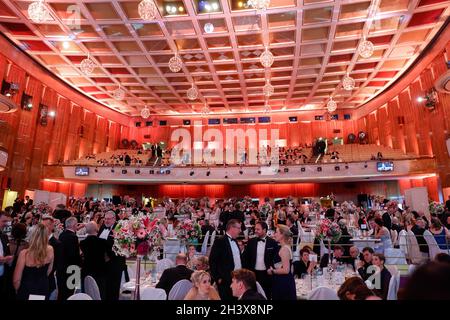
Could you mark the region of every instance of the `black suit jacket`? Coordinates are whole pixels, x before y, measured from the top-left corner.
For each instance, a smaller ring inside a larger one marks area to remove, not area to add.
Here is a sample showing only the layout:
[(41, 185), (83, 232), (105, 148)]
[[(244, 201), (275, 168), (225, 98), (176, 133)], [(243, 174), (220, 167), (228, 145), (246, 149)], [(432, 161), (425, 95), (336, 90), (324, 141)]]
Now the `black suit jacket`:
[(60, 222), (64, 223), (64, 222), (67, 218), (71, 217), (71, 212), (65, 209), (59, 209), (54, 211), (53, 216), (54, 218), (60, 220)]
[[(113, 252), (114, 238), (113, 231), (117, 224), (117, 223), (112, 226), (107, 239), (106, 240), (106, 254), (108, 258), (107, 265), (108, 265), (119, 270), (126, 270), (126, 261), (125, 257), (117, 255)], [(103, 223), (99, 230), (98, 235), (99, 237), (105, 228), (106, 228), (104, 224)]]
[[(225, 235), (215, 240), (210, 252), (209, 261), (211, 274), (213, 279), (217, 284), (219, 279), (222, 279), (222, 282), (227, 283), (231, 283), (231, 273), (234, 269), (234, 263), (232, 251), (228, 238), (229, 237)], [(241, 258), (241, 264), (242, 262), (242, 256)]]
[(64, 272), (63, 263), (63, 254), (62, 250), (63, 250), (61, 242), (53, 236), (49, 239), (49, 245), (53, 247), (54, 253), (54, 257), (53, 268), (50, 273), (49, 278), (50, 292), (56, 289), (56, 284), (54, 276), (56, 270), (57, 276), (58, 276)]
[(240, 300), (266, 300), (261, 294), (254, 290), (249, 289), (243, 294)]
[(417, 225), (414, 225), (411, 229), (411, 230), (414, 234), (416, 237), (419, 247), (420, 252), (428, 253), (429, 252), (429, 248), (427, 243), (423, 235), (425, 231), (425, 229), (421, 228)]
[(390, 214), (387, 212), (385, 212), (382, 216), (383, 223), (386, 228), (390, 230), (391, 230), (392, 226), (392, 222)]
[[(328, 266), (329, 258), (329, 254), (327, 253), (323, 255), (320, 261), (320, 268), (323, 268)], [(331, 262), (334, 258), (335, 259), (338, 261), (336, 262), (347, 263), (346, 259), (344, 257), (338, 258), (335, 258), (332, 252), (331, 257)]]
[(59, 241), (61, 242), (62, 246), (62, 266), (63, 270), (66, 270), (68, 266), (72, 265), (76, 265), (81, 266), (81, 258), (80, 254), (79, 243), (77, 235), (73, 232), (68, 230), (64, 230), (59, 237)]
[(190, 269), (183, 265), (179, 265), (172, 268), (167, 269), (163, 272), (159, 281), (156, 286), (156, 288), (160, 288), (165, 290), (168, 295), (173, 286), (179, 281), (185, 279), (190, 280), (193, 270)]
[[(253, 238), (249, 240), (247, 245), (243, 253), (242, 262), (243, 267), (250, 270), (255, 271), (255, 267), (257, 256), (258, 238)], [(275, 254), (277, 254), (279, 250), (279, 246), (277, 242), (273, 239), (267, 236), (266, 239), (264, 255), (264, 261), (266, 269), (272, 266), (273, 268), (273, 262)]]
[(82, 267), (82, 272), (83, 276), (92, 275), (94, 278), (103, 276), (105, 274), (106, 262), (106, 255), (107, 245), (106, 240), (98, 238), (97, 236), (90, 235), (80, 242), (80, 248), (82, 252), (83, 256)]

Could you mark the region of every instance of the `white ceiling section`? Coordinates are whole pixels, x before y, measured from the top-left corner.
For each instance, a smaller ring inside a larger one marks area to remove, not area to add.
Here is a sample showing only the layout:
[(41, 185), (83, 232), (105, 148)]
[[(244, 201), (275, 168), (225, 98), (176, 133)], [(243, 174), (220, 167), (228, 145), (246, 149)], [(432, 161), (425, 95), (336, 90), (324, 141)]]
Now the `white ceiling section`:
[[(450, 14), (450, 1), (440, 0), (335, 0), (271, 0), (269, 9), (256, 11), (245, 7), (245, 0), (201, 0), (212, 8), (212, 12), (199, 12), (199, 0), (155, 1), (159, 9), (156, 19), (151, 21), (142, 20), (138, 13), (139, 1), (125, 0), (44, 0), (52, 15), (48, 21), (36, 25), (28, 17), (27, 8), (32, 1), (0, 0), (0, 31), (54, 74), (85, 94), (108, 107), (131, 116), (139, 116), (141, 110), (146, 104), (154, 114), (174, 115), (200, 113), (206, 102), (212, 114), (235, 112), (264, 112), (265, 97), (261, 92), (267, 78), (276, 90), (269, 100), (272, 112), (324, 109), (331, 95), (338, 104), (338, 109), (358, 107), (382, 92), (408, 68), (434, 37)], [(372, 57), (364, 59), (358, 55), (357, 48), (364, 35), (376, 45)], [(263, 68), (258, 58), (266, 44), (276, 58), (271, 68)], [(80, 72), (80, 63), (89, 54), (97, 66), (89, 77)], [(177, 51), (184, 63), (181, 71), (173, 74), (168, 67), (168, 61)], [(341, 82), (347, 71), (356, 82), (355, 90), (346, 91), (341, 88)], [(70, 29), (71, 13), (72, 8), (79, 8), (81, 13), (80, 28)], [(193, 82), (199, 93), (198, 99), (190, 101), (185, 94)], [(115, 101), (113, 93), (120, 86), (127, 92), (123, 101)], [(204, 31), (204, 25), (209, 22), (215, 26), (211, 34)], [(176, 14), (167, 14), (167, 6), (177, 8)], [(371, 7), (377, 8), (371, 15)]]

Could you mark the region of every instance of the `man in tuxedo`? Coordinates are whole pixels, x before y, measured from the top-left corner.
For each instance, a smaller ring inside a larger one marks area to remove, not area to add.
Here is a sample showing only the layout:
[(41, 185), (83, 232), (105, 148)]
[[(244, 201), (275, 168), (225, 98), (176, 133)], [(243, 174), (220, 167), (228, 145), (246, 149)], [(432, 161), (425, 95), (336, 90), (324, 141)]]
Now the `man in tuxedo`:
[[(331, 254), (331, 259), (332, 263), (335, 259), (337, 263), (346, 263), (346, 261), (344, 257), (344, 251), (343, 247), (339, 245), (335, 245), (332, 253)], [(329, 254), (327, 253), (323, 255), (320, 261), (320, 268), (323, 268), (328, 266), (329, 260)]]
[(56, 208), (53, 213), (53, 217), (56, 219), (57, 219), (63, 224), (64, 224), (66, 219), (72, 216), (71, 212), (65, 209), (65, 206), (62, 204), (58, 204), (56, 207)]
[(65, 300), (74, 293), (74, 289), (69, 289), (67, 285), (67, 280), (70, 275), (71, 274), (67, 274), (67, 269), (71, 266), (81, 266), (81, 259), (78, 238), (76, 233), (77, 231), (77, 219), (74, 217), (70, 217), (65, 220), (65, 229), (59, 237), (59, 241), (61, 242), (62, 246), (62, 264), (61, 273), (57, 271), (59, 285), (58, 286), (59, 290), (58, 300)]
[(388, 210), (383, 213), (382, 218), (384, 226), (389, 230), (393, 229), (392, 228), (392, 221), (391, 216), (393, 216), (395, 211), (394, 209), (390, 208)]
[(82, 264), (82, 279), (89, 275), (94, 278), (99, 288), (102, 299), (105, 299), (105, 289), (104, 291), (105, 284), (106, 262), (106, 251), (107, 245), (106, 240), (102, 239), (97, 236), (98, 230), (97, 224), (93, 221), (92, 221), (85, 225), (87, 236), (85, 239), (80, 242), (80, 248), (83, 255)]
[(299, 230), (297, 226), (297, 224), (294, 217), (292, 215), (287, 217), (286, 224), (289, 228), (293, 236), (293, 251), (296, 251), (296, 246), (297, 240), (299, 236)]
[(12, 271), (9, 267), (13, 261), (14, 257), (11, 255), (8, 243), (9, 243), (7, 235), (2, 232), (6, 226), (9, 220), (9, 218), (4, 211), (0, 211), (0, 297), (4, 297), (8, 300), (13, 297), (11, 296), (12, 290)]
[(422, 252), (428, 254), (429, 252), (429, 248), (427, 243), (426, 240), (423, 235), (426, 229), (425, 228), (425, 222), (422, 218), (417, 218), (411, 230), (414, 234), (417, 240), (419, 247), (420, 252)]
[(212, 278), (218, 287), (219, 294), (222, 300), (232, 300), (233, 298), (230, 286), (231, 284), (231, 272), (234, 270), (241, 269), (242, 265), (240, 251), (236, 240), (241, 231), (241, 225), (240, 221), (231, 218), (226, 225), (226, 232), (224, 236), (215, 240), (210, 253), (210, 269)]
[(165, 290), (168, 295), (173, 286), (179, 281), (185, 279), (189, 281), (193, 272), (194, 271), (186, 267), (187, 261), (187, 256), (183, 253), (181, 253), (176, 256), (176, 265), (175, 267), (164, 270), (159, 281), (156, 286), (156, 288), (160, 288)]
[(272, 282), (271, 278), (266, 271), (271, 267), (275, 267), (273, 266), (274, 255), (278, 252), (279, 248), (278, 242), (267, 236), (268, 225), (264, 222), (260, 221), (255, 224), (255, 233), (256, 237), (249, 240), (243, 254), (243, 267), (255, 273), (256, 279), (262, 287), (268, 299), (270, 299), (271, 295)]
[(233, 296), (239, 300), (267, 300), (257, 291), (256, 282), (256, 278), (255, 273), (251, 271), (246, 269), (240, 269), (232, 271), (232, 279), (231, 288)]
[(374, 252), (373, 248), (369, 247), (365, 247), (362, 252), (363, 256), (363, 259), (359, 261), (358, 268), (357, 270), (363, 280), (366, 281), (371, 275), (372, 274), (368, 273), (368, 268), (373, 265), (372, 264), (372, 260)]
[[(51, 216), (43, 216), (42, 222), (46, 227), (48, 231), (49, 237), (49, 245), (53, 247), (54, 253), (54, 258), (53, 267), (49, 276), (49, 280), (50, 290), (51, 294), (56, 288), (55, 271), (56, 273), (56, 277), (63, 278), (59, 277), (64, 273), (63, 267), (62, 252), (62, 243), (53, 235), (54, 229), (54, 218)], [(59, 288), (63, 285), (63, 281), (58, 280), (58, 291), (64, 290)]]
[(109, 211), (105, 213), (104, 222), (100, 229), (98, 233), (98, 237), (102, 239), (106, 240), (106, 250), (107, 254), (106, 265), (106, 277), (105, 294), (106, 300), (118, 300), (120, 293), (120, 285), (123, 271), (127, 270), (126, 269), (126, 264), (125, 257), (116, 255), (112, 250), (114, 243), (114, 236), (112, 231), (116, 225), (116, 215), (114, 211)]

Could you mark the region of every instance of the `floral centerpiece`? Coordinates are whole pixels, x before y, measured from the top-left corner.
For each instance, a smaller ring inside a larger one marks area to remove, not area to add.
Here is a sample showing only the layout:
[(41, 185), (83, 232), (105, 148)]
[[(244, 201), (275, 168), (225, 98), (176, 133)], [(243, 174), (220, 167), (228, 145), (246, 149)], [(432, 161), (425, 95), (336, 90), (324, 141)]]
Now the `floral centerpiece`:
[(198, 239), (200, 238), (202, 234), (201, 230), (201, 226), (197, 223), (189, 219), (184, 219), (183, 221), (179, 223), (176, 229), (176, 234), (178, 239), (179, 239), (184, 243), (198, 243)]
[(445, 209), (443, 204), (438, 202), (432, 201), (429, 204), (429, 208), (430, 214), (435, 215), (439, 215), (444, 213)]
[(316, 229), (316, 236), (321, 240), (327, 239), (335, 243), (340, 239), (342, 233), (340, 228), (338, 224), (334, 222), (332, 222), (328, 219), (322, 219), (318, 225)]

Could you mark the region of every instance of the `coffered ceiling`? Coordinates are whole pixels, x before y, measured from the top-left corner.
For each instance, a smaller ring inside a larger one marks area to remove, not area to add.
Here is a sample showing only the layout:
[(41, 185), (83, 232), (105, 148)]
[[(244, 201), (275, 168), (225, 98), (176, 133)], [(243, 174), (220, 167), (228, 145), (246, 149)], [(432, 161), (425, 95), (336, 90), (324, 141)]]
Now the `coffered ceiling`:
[[(242, 112), (260, 112), (264, 110), (265, 98), (261, 90), (268, 78), (276, 90), (268, 100), (273, 112), (324, 109), (331, 95), (340, 108), (356, 108), (379, 94), (408, 68), (434, 37), (450, 14), (450, 0), (334, 0), (272, 0), (268, 10), (257, 11), (247, 8), (244, 0), (193, 0), (155, 0), (159, 11), (155, 20), (147, 21), (140, 18), (138, 12), (139, 1), (127, 0), (45, 0), (52, 16), (44, 23), (37, 24), (28, 19), (27, 8), (32, 1), (0, 0), (0, 31), (50, 71), (78, 90), (108, 107), (133, 116), (138, 115), (146, 104), (153, 113), (171, 115), (201, 112), (205, 102), (213, 113)], [(359, 56), (357, 48), (364, 35), (376, 46), (372, 57), (365, 59)], [(266, 45), (276, 58), (271, 68), (264, 68), (258, 60)], [(88, 56), (97, 63), (94, 72), (88, 77), (80, 71), (80, 62)], [(184, 63), (181, 71), (173, 74), (168, 67), (168, 61), (177, 51)], [(342, 79), (347, 72), (357, 82), (354, 90), (346, 91), (341, 88)], [(193, 82), (199, 92), (199, 97), (192, 102), (185, 94)], [(126, 91), (125, 99), (121, 101), (114, 100), (113, 91), (120, 86)], [(209, 22), (215, 26), (212, 33), (205, 33), (204, 25)], [(80, 20), (75, 20), (78, 11)], [(210, 11), (204, 9), (208, 4)]]

